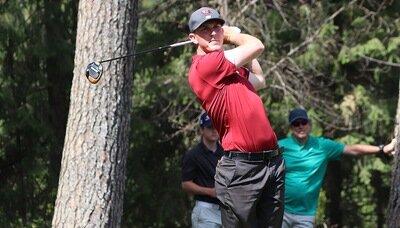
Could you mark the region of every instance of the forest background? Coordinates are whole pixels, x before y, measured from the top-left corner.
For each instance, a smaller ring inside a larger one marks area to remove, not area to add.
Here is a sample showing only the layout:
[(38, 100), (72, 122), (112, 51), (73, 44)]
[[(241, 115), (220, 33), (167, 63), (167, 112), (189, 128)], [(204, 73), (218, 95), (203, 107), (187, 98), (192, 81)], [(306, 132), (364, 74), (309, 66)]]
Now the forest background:
[[(217, 7), (229, 24), (238, 26), (245, 32), (259, 37), (268, 48), (259, 59), (267, 76), (268, 87), (260, 92), (272, 124), (279, 138), (288, 134), (287, 114), (290, 109), (301, 106), (308, 109), (313, 122), (313, 134), (326, 136), (347, 143), (367, 143), (376, 145), (389, 142), (394, 133), (399, 86), (400, 34), (400, 2), (371, 0), (358, 1), (254, 0), (176, 1), (139, 0), (139, 20), (135, 50), (141, 50), (186, 40), (188, 14), (201, 5)], [(24, 1), (0, 0), (0, 220), (0, 225), (12, 227), (50, 227), (54, 209), (69, 105), (71, 84), (73, 74), (78, 2), (62, 0), (28, 0)], [(186, 82), (187, 73), (193, 47), (186, 46), (137, 57), (134, 61), (135, 68), (132, 98), (131, 125), (122, 227), (189, 227), (193, 201), (180, 189), (180, 163), (183, 153), (198, 141), (197, 118), (201, 110)], [(330, 164), (323, 190), (320, 195), (317, 224), (366, 227), (384, 227), (387, 214), (393, 158), (385, 155), (375, 155), (356, 158), (348, 157)]]

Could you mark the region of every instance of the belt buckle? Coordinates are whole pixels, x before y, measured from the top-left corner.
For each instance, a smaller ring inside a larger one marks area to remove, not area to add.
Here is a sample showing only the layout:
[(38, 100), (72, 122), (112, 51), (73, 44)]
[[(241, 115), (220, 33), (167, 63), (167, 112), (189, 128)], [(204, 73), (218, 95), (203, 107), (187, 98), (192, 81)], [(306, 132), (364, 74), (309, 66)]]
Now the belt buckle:
[(268, 155), (268, 159), (272, 159), (274, 156), (273, 152), (274, 154), (274, 150), (269, 150), (267, 154)]
[(264, 161), (268, 159), (267, 155), (267, 151), (263, 150), (262, 152), (261, 150), (260, 157), (261, 159), (260, 160)]
[(276, 150), (266, 150), (268, 151), (263, 151), (263, 160), (267, 160), (271, 159), (276, 156)]

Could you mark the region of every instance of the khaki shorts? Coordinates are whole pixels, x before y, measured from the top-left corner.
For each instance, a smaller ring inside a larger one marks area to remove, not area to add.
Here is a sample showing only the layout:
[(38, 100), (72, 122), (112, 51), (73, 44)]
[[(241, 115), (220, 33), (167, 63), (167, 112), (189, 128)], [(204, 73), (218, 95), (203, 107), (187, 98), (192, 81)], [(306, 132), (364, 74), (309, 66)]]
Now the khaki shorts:
[(315, 216), (311, 216), (297, 215), (285, 212), (284, 213), (284, 217), (283, 221), (282, 228), (313, 228), (315, 225)]
[(220, 228), (222, 227), (221, 220), (221, 213), (219, 205), (211, 203), (200, 201), (196, 201), (195, 206), (193, 209), (191, 219), (192, 217), (192, 228)]

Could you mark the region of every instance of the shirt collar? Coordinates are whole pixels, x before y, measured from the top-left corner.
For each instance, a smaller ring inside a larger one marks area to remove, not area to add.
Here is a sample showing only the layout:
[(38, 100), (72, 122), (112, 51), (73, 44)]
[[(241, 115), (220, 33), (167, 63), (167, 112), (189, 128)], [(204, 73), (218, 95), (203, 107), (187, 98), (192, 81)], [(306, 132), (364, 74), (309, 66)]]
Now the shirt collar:
[(308, 135), (306, 142), (303, 144), (299, 142), (296, 138), (297, 137), (292, 136), (294, 135), (292, 133), (290, 136), (294, 143), (301, 147), (305, 147), (309, 142), (311, 137), (311, 135)]
[[(200, 143), (199, 144), (201, 148), (205, 151), (209, 151), (210, 153), (214, 153), (214, 152), (208, 149), (203, 142), (201, 138), (200, 140)], [(215, 153), (219, 151), (223, 151), (222, 146), (221, 147), (220, 143), (217, 142), (217, 148), (215, 152)]]

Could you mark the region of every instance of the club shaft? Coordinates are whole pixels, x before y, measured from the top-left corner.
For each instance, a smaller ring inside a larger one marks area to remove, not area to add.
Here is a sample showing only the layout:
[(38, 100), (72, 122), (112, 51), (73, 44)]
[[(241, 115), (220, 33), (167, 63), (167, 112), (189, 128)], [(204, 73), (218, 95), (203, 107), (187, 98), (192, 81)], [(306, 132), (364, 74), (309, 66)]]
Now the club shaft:
[(156, 51), (164, 50), (164, 49), (176, 47), (181, 46), (192, 43), (193, 42), (189, 40), (189, 41), (178, 42), (176, 43), (164, 46), (162, 46), (150, 49), (144, 50), (131, 54), (130, 54), (123, 56), (112, 58), (104, 60), (99, 61), (99, 63), (102, 63), (125, 58), (138, 55)]

